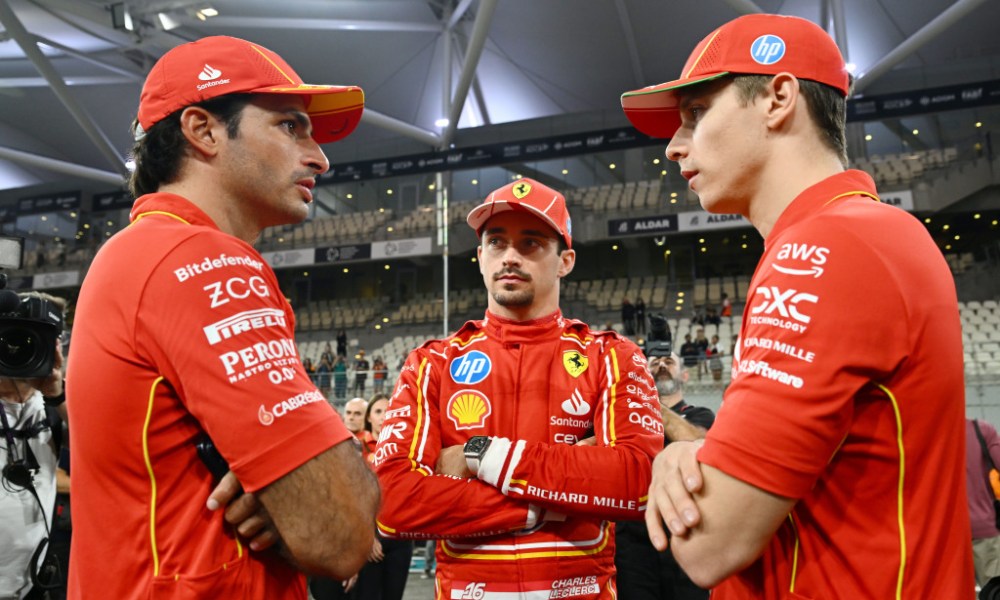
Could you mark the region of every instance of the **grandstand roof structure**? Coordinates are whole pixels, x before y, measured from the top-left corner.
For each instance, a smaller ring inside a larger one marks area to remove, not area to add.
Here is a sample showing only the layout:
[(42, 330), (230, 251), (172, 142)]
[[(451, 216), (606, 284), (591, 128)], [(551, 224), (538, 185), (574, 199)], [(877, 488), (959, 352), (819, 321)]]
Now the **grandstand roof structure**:
[[(135, 114), (143, 78), (157, 58), (173, 46), (208, 35), (230, 35), (253, 40), (279, 53), (310, 83), (358, 84), (366, 91), (367, 107), (361, 126), (348, 140), (325, 147), (333, 162), (389, 157), (457, 146), (495, 131), (496, 138), (552, 133), (542, 119), (561, 118), (567, 128), (583, 130), (628, 126), (618, 106), (621, 92), (675, 78), (690, 51), (703, 36), (727, 20), (749, 12), (796, 14), (826, 26), (855, 66), (860, 94), (877, 94), (1000, 79), (1000, 39), (994, 32), (1000, 20), (1000, 2), (983, 0), (634, 0), (127, 0), (0, 0), (0, 200), (25, 196), (27, 191), (62, 184), (89, 190), (114, 188), (124, 173), (129, 144), (128, 126)], [(923, 135), (947, 136), (951, 128), (944, 122)], [(933, 146), (944, 147), (949, 141), (939, 138)]]

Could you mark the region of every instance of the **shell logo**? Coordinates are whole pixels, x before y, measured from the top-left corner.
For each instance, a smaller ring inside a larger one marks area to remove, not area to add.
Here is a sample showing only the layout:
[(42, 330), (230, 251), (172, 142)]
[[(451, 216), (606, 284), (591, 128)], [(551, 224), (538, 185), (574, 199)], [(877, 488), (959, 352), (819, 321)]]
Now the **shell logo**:
[(491, 415), (492, 409), (489, 399), (480, 392), (471, 390), (462, 390), (453, 395), (449, 401), (445, 412), (454, 424), (457, 430), (481, 428), (485, 426), (486, 418)]

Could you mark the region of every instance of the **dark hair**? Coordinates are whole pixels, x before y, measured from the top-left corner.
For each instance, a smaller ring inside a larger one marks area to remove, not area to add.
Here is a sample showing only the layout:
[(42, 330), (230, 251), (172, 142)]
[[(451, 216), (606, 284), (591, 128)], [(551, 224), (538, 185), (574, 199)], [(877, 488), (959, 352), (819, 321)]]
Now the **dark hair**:
[[(846, 99), (841, 91), (827, 85), (810, 80), (799, 79), (799, 85), (806, 102), (810, 116), (821, 134), (824, 144), (836, 153), (844, 166), (848, 166), (846, 134)], [(735, 75), (733, 79), (741, 102), (746, 105), (762, 94), (773, 77), (769, 75)], [(849, 91), (853, 86), (853, 77), (850, 78)]]
[(364, 429), (372, 433), (372, 427), (370, 419), (370, 415), (373, 407), (376, 402), (381, 400), (390, 401), (390, 395), (381, 392), (373, 395), (368, 401), (364, 420)]
[[(181, 162), (188, 145), (180, 127), (180, 116), (184, 109), (180, 109), (155, 124), (134, 143), (131, 153), (135, 166), (129, 180), (129, 188), (134, 198), (157, 191), (161, 185), (174, 182), (179, 174)], [(244, 108), (254, 97), (250, 94), (229, 94), (193, 105), (205, 109), (225, 123), (228, 136), (232, 139), (238, 136), (241, 115)], [(130, 130), (134, 138), (138, 128), (138, 120), (134, 120)]]

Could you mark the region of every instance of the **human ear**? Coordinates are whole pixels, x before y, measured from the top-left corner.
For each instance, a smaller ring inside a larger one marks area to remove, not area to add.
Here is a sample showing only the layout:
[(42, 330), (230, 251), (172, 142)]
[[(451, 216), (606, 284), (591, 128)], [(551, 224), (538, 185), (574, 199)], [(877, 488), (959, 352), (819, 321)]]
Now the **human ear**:
[(183, 135), (192, 148), (203, 155), (210, 156), (217, 154), (220, 142), (224, 137), (225, 125), (210, 112), (199, 106), (189, 106), (181, 113), (179, 126)]
[(562, 278), (568, 276), (575, 266), (575, 250), (567, 249), (560, 254), (560, 265), (558, 273), (558, 277)]
[(783, 72), (774, 76), (769, 83), (764, 98), (764, 107), (767, 112), (767, 124), (770, 129), (780, 129), (789, 119), (796, 109), (801, 97), (798, 79), (790, 73)]

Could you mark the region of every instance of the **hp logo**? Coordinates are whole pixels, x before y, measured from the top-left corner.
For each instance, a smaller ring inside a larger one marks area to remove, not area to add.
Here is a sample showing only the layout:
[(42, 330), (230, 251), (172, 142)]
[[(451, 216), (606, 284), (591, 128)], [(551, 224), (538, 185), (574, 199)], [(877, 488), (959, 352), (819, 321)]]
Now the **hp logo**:
[(450, 374), (453, 380), (457, 383), (469, 385), (480, 383), (488, 376), (491, 370), (491, 360), (487, 355), (479, 351), (473, 351), (453, 360), (449, 368)]
[(779, 37), (768, 33), (757, 38), (750, 47), (751, 56), (755, 62), (764, 65), (771, 65), (780, 61), (784, 56), (786, 49), (786, 43)]

